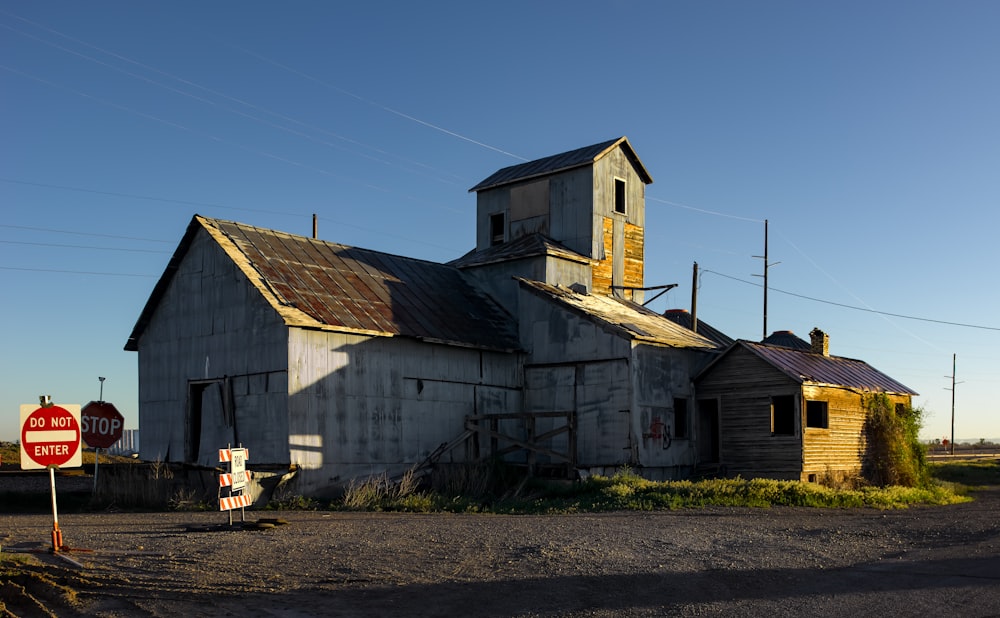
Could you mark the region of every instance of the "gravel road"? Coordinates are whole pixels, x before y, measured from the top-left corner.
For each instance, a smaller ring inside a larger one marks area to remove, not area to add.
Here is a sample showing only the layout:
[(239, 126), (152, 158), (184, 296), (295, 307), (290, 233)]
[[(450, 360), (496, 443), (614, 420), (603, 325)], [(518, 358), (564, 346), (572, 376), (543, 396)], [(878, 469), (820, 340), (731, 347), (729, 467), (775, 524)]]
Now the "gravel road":
[(717, 508), (668, 512), (527, 516), (313, 512), (247, 512), (247, 521), (279, 517), (288, 522), (265, 530), (229, 529), (225, 513), (69, 514), (59, 517), (65, 544), (75, 549), (64, 554), (80, 568), (45, 551), (50, 546), (51, 515), (0, 515), (0, 539), (5, 553), (38, 551), (22, 576), (0, 580), (0, 597), (14, 616), (471, 616), (845, 616), (1000, 616), (1000, 488), (978, 493), (976, 502), (946, 507), (922, 507), (896, 511), (789, 508)]

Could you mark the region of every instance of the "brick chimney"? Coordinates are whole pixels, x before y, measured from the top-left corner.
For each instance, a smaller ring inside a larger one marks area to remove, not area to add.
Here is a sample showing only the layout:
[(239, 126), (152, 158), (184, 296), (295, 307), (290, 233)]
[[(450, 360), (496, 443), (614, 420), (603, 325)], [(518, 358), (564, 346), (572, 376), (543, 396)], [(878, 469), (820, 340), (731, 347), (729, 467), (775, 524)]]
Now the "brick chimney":
[(829, 356), (829, 336), (818, 328), (814, 328), (810, 333), (811, 343), (811, 352), (817, 354), (821, 354), (824, 356)]

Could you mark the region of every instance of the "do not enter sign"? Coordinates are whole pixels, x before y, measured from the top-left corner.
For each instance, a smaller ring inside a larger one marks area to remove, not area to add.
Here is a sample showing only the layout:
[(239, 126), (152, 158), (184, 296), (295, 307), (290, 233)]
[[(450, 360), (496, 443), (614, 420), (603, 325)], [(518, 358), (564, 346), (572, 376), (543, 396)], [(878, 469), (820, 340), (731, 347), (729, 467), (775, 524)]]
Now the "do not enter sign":
[(51, 466), (78, 467), (82, 465), (80, 418), (80, 405), (55, 405), (44, 407), (28, 404), (20, 406), (21, 426), (21, 469), (39, 469)]
[(88, 446), (95, 448), (109, 448), (122, 437), (124, 418), (114, 405), (108, 402), (100, 401), (96, 402), (91, 401), (82, 408), (82, 437)]

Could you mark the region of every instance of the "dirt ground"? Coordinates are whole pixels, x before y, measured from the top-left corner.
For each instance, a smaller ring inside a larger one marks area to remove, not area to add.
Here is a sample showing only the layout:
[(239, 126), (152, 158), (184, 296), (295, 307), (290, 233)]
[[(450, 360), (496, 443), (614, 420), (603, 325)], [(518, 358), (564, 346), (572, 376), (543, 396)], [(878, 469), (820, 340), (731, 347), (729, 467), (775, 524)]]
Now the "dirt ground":
[(20, 576), (0, 578), (0, 596), (10, 616), (522, 616), (846, 616), (1000, 616), (1000, 488), (993, 488), (968, 504), (894, 511), (854, 510), (716, 508), (667, 512), (537, 516), (380, 514), (328, 512), (247, 512), (247, 522), (279, 517), (288, 522), (264, 529), (229, 528), (227, 513), (70, 514), (59, 517), (65, 544), (74, 550), (62, 553), (79, 567), (49, 553), (52, 515), (0, 514), (0, 542), (5, 566), (11, 559), (26, 560)]

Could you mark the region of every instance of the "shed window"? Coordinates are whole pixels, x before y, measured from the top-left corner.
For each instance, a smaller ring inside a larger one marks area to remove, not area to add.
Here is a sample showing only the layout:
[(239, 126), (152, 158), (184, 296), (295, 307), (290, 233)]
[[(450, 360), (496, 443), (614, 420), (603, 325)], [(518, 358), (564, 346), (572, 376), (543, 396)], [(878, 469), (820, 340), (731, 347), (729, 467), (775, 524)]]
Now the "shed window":
[(503, 243), (505, 239), (505, 216), (503, 212), (490, 215), (490, 245), (493, 246), (498, 245)]
[(674, 398), (674, 438), (688, 438), (689, 426), (687, 403), (686, 398)]
[(795, 400), (793, 396), (774, 396), (771, 402), (771, 429), (772, 435), (795, 435)]
[(614, 209), (616, 213), (626, 214), (626, 183), (624, 179), (614, 178)]
[(806, 425), (810, 428), (821, 428), (825, 429), (829, 427), (828, 410), (828, 403), (824, 401), (806, 401)]

